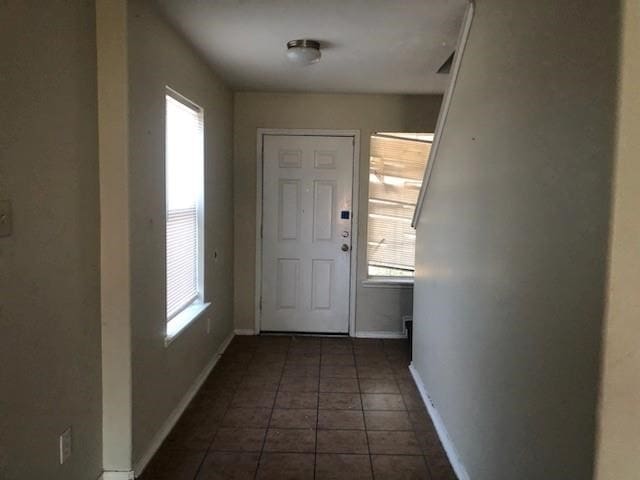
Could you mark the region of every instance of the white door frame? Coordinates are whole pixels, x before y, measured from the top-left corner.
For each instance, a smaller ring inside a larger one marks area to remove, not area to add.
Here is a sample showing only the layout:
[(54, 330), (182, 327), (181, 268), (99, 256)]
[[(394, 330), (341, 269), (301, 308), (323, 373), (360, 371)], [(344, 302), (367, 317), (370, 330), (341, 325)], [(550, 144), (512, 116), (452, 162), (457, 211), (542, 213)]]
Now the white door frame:
[(258, 128), (257, 135), (256, 207), (256, 232), (255, 295), (255, 334), (259, 334), (261, 329), (261, 307), (260, 303), (262, 292), (262, 239), (263, 175), (263, 137), (267, 135), (312, 136), (352, 137), (354, 141), (353, 158), (352, 203), (351, 219), (352, 223), (352, 244), (350, 268), (349, 309), (349, 336), (355, 336), (355, 323), (357, 272), (358, 235), (358, 209), (359, 187), (360, 157), (360, 130), (292, 129), (280, 129)]

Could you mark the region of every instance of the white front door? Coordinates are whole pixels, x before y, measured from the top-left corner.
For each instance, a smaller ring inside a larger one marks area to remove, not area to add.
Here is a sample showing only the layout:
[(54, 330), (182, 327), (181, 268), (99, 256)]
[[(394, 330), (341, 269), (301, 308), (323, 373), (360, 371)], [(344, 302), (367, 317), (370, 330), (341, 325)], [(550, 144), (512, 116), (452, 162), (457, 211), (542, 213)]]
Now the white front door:
[(352, 224), (352, 185), (354, 158), (354, 137), (263, 134), (262, 290), (261, 331), (336, 333), (349, 333), (350, 268)]

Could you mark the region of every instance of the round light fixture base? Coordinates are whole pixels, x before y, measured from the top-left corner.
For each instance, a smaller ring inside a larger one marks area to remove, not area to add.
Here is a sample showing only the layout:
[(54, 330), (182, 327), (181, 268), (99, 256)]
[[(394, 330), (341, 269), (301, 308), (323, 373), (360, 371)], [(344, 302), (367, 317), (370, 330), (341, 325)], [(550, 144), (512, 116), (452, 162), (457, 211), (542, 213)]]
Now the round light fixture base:
[(293, 63), (300, 65), (308, 65), (316, 63), (321, 59), (320, 42), (308, 39), (299, 39), (287, 42), (287, 58)]

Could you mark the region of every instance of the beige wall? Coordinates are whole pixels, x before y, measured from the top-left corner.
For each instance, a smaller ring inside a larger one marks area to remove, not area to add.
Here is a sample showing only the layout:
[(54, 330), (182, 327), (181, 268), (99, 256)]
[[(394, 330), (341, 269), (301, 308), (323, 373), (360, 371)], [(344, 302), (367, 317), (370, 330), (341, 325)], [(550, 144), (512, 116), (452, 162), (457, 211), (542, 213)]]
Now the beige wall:
[[(14, 234), (0, 240), (0, 330), (3, 334), (0, 349), (0, 477), (4, 480), (46, 479), (55, 480), (94, 480), (101, 472), (101, 410), (98, 183), (95, 13), (93, 2), (15, 2), (0, 2), (0, 199), (11, 199), (14, 215)], [(73, 430), (73, 454), (66, 465), (58, 465), (58, 437), (69, 425)]]
[(618, 104), (618, 119), (616, 173), (614, 182), (612, 231), (607, 313), (604, 331), (605, 341), (603, 360), (603, 375), (601, 387), (598, 450), (596, 476), (598, 480), (636, 479), (640, 470), (640, 338), (640, 257), (638, 249), (640, 242), (640, 222), (638, 218), (638, 207), (640, 203), (640, 169), (638, 163), (640, 156), (640, 59), (637, 48), (640, 43), (640, 6), (636, 0), (624, 0), (623, 48), (621, 58), (621, 88)]
[[(414, 363), (472, 480), (559, 480), (592, 478), (593, 469), (595, 417), (604, 297), (615, 114), (618, 24), (617, 3), (588, 0), (513, 2), (509, 0), (478, 0), (476, 13), (418, 230), (417, 273), (414, 300)], [(608, 478), (636, 478), (623, 475)]]
[[(131, 234), (131, 262), (133, 406), (133, 457), (134, 465), (145, 454), (153, 437), (202, 370), (213, 357), (223, 341), (232, 331), (233, 265), (232, 158), (232, 95), (219, 79), (194, 52), (154, 11), (145, 0), (129, 1), (129, 67)], [(205, 300), (213, 303), (210, 315), (212, 321), (211, 334), (206, 333), (206, 315), (191, 325), (166, 348), (164, 344), (165, 319), (164, 222), (165, 212), (164, 141), (164, 92), (167, 84), (205, 109)], [(214, 251), (218, 251), (218, 261), (213, 260)]]
[(366, 278), (366, 248), (369, 147), (369, 136), (376, 131), (434, 131), (441, 100), (440, 96), (299, 94), (259, 93), (237, 92), (234, 97), (234, 186), (235, 244), (234, 283), (235, 287), (234, 308), (235, 327), (239, 329), (254, 329), (256, 229), (256, 156), (258, 128), (292, 128), (360, 130), (360, 151), (359, 233), (358, 252), (356, 331), (402, 331), (401, 316), (412, 312), (412, 289), (363, 288), (360, 282)]

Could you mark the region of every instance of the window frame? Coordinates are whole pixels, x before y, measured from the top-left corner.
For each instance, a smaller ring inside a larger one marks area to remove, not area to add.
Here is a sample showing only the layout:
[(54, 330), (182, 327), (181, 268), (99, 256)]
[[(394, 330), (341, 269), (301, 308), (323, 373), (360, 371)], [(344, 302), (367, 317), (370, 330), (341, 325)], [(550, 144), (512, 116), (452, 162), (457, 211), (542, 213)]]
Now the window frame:
[[(372, 275), (369, 273), (370, 267), (370, 261), (368, 252), (369, 248), (369, 221), (367, 221), (367, 233), (366, 231), (367, 252), (365, 260), (366, 270), (366, 277), (361, 284), (365, 287), (378, 288), (382, 287), (401, 288), (410, 288), (413, 286), (415, 277), (415, 262), (412, 271), (412, 275), (399, 275), (395, 276), (385, 275)], [(373, 131), (369, 137), (369, 175), (371, 174), (371, 145), (374, 137), (391, 138), (400, 140), (417, 141), (433, 145), (433, 134), (406, 132), (377, 132)], [(367, 219), (369, 219), (370, 190), (371, 181), (368, 175), (367, 210)], [(428, 139), (412, 138), (404, 136), (408, 134), (417, 136), (422, 135), (432, 138)], [(425, 170), (428, 164), (429, 156), (425, 160)], [(413, 208), (417, 207), (418, 198)]]
[[(188, 326), (205, 312), (211, 304), (205, 301), (205, 169), (206, 143), (205, 136), (206, 121), (204, 108), (170, 87), (165, 85), (164, 96), (164, 161), (163, 166), (165, 174), (164, 179), (165, 186), (164, 193), (165, 220), (164, 224), (165, 244), (164, 252), (165, 292), (164, 299), (165, 329), (165, 345), (167, 346)], [(169, 185), (167, 181), (167, 163), (168, 159), (167, 152), (168, 127), (167, 122), (167, 105), (169, 97), (195, 112), (199, 117), (201, 128), (201, 163), (198, 174), (198, 182), (199, 187), (196, 200), (196, 240), (197, 244), (196, 253), (196, 284), (197, 292), (195, 297), (190, 302), (186, 303), (170, 316), (167, 315), (167, 301), (168, 297), (167, 272), (168, 257), (167, 252), (168, 193)]]

